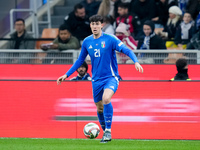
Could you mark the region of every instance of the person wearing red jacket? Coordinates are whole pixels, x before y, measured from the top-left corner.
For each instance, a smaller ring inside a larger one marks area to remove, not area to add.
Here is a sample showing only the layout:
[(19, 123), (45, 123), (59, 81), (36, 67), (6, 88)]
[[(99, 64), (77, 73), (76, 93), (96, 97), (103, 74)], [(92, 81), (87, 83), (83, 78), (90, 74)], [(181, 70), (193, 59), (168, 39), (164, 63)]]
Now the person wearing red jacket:
[[(132, 50), (136, 50), (137, 48), (137, 41), (135, 41), (135, 40), (130, 34), (129, 30), (126, 29), (128, 28), (126, 24), (121, 22), (116, 29), (116, 33), (115, 34), (126, 46)], [(118, 55), (118, 63), (126, 63), (126, 62), (128, 59), (124, 54), (120, 53)]]

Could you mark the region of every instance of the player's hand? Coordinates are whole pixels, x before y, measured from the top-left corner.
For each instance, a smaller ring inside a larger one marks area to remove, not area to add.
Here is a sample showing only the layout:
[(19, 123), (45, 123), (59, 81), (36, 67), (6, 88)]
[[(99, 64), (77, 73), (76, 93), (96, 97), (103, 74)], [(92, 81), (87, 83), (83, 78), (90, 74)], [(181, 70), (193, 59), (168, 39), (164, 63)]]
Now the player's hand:
[(57, 79), (57, 85), (61, 84), (61, 82), (63, 82), (67, 77), (66, 73), (65, 75), (62, 76)]
[(136, 70), (142, 73), (143, 73), (143, 69), (141, 65), (137, 62), (136, 61), (135, 66)]

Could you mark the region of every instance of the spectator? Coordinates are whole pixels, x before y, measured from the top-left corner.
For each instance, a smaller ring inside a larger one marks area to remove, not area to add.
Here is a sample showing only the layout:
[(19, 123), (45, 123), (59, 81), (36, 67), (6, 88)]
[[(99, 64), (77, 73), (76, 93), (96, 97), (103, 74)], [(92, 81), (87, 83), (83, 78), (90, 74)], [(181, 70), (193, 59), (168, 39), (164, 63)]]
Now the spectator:
[[(77, 38), (71, 35), (69, 27), (62, 24), (59, 28), (59, 32), (58, 36), (53, 42), (53, 43), (46, 44), (42, 44), (41, 47), (41, 49), (45, 51), (49, 49), (55, 49), (60, 51), (67, 50), (71, 49), (71, 50), (75, 49), (79, 49), (80, 48), (80, 44)], [(50, 59), (48, 58), (55, 57), (65, 57), (65, 58), (69, 57), (68, 54), (64, 53), (52, 52), (48, 52), (46, 58), (43, 62), (43, 63), (52, 64), (63, 64), (70, 63), (70, 61), (66, 59)]]
[(93, 15), (97, 14), (97, 12), (99, 8), (100, 2), (99, 2), (95, 0), (84, 0), (80, 3), (85, 7), (86, 13), (88, 16), (89, 17), (93, 16)]
[(133, 35), (135, 37), (138, 33), (139, 31), (137, 30), (141, 29), (138, 27), (141, 26), (139, 19), (138, 21), (138, 16), (134, 14), (132, 16), (129, 12), (128, 6), (129, 7), (126, 3), (120, 3), (118, 6), (118, 11), (119, 17), (116, 18), (116, 26), (118, 26), (120, 22), (127, 24), (128, 28), (129, 32), (130, 30), (131, 35)]
[(152, 18), (156, 17), (155, 2), (154, 0), (135, 0), (132, 4), (131, 11), (139, 17), (141, 24), (141, 28), (142, 26), (146, 20), (152, 20)]
[(187, 60), (185, 58), (181, 58), (177, 60), (176, 63), (176, 67), (178, 72), (175, 77), (171, 79), (171, 81), (178, 80), (187, 80), (187, 81), (192, 79), (189, 79), (188, 73), (188, 69)]
[(199, 31), (191, 38), (190, 43), (187, 44), (187, 49), (196, 49), (200, 50), (200, 31)]
[[(19, 18), (15, 20), (15, 29), (16, 31), (12, 34), (10, 36), (12, 40), (8, 42), (7, 48), (10, 49), (34, 49), (35, 47), (35, 41), (31, 40), (34, 37), (26, 31), (25, 22), (23, 19)], [(22, 64), (31, 63), (30, 60), (31, 59), (23, 59), (25, 58), (29, 58), (33, 57), (33, 54), (29, 53), (14, 53), (14, 55), (12, 55), (18, 59), (16, 59), (8, 60), (8, 63), (24, 63)]]
[(117, 6), (120, 1), (121, 0), (102, 0), (102, 1), (101, 3), (98, 11), (97, 14), (103, 16), (103, 17), (110, 16), (113, 18), (116, 18), (118, 16), (117, 11)]
[(112, 24), (112, 17), (108, 16), (106, 16), (105, 18), (104, 16), (104, 21), (102, 31), (106, 33), (113, 34), (114, 34), (115, 30), (114, 32), (114, 28)]
[[(148, 50), (152, 49), (155, 50), (159, 50), (166, 49), (165, 43), (159, 36), (154, 33), (154, 26), (155, 26), (153, 22), (153, 21), (146, 20), (143, 26), (144, 37), (143, 35), (139, 40), (137, 47), (137, 49), (144, 50)], [(138, 59), (140, 63), (147, 63), (151, 64), (156, 63), (158, 62), (156, 60), (155, 62), (151, 55), (146, 55), (148, 54), (144, 55), (143, 53), (141, 54), (139, 54), (138, 57), (140, 59)], [(147, 56), (148, 56), (148, 58), (144, 58)]]
[(164, 27), (167, 23), (167, 21), (169, 14), (168, 10), (169, 8), (168, 0), (158, 0), (156, 3), (156, 17), (151, 20), (154, 21), (155, 25), (155, 28), (164, 28)]
[[(132, 50), (136, 50), (137, 48), (137, 43), (132, 36), (131, 36), (129, 31), (127, 31), (127, 26), (126, 24), (121, 22), (116, 29), (116, 33), (115, 34), (128, 48)], [(128, 56), (127, 58), (125, 54), (121, 53), (117, 53), (117, 59), (118, 63), (120, 63), (125, 64), (129, 59)]]
[(191, 14), (186, 12), (184, 15), (183, 20), (183, 21), (179, 26), (175, 36), (175, 44), (178, 45), (179, 48), (182, 49), (186, 49), (186, 47), (187, 45), (185, 44), (189, 43), (190, 40), (195, 33), (195, 30), (194, 21), (192, 21)]
[(159, 36), (154, 33), (154, 23), (151, 21), (147, 20), (147, 22), (146, 20), (143, 26), (143, 31), (145, 35), (141, 37), (137, 46), (137, 49), (142, 49), (140, 50), (148, 49), (146, 50), (152, 49), (156, 49), (160, 50), (162, 49), (166, 49), (165, 43)]
[[(13, 40), (9, 42), (7, 48), (10, 49), (34, 49), (35, 47), (35, 42), (32, 40), (29, 40), (32, 39), (33, 38), (32, 35), (31, 35), (26, 31), (25, 26), (25, 21), (23, 19), (19, 18), (17, 20), (16, 18), (15, 25), (15, 29), (16, 31), (10, 36)], [(28, 40), (24, 40), (26, 39), (30, 39)]]
[(45, 50), (52, 49), (56, 49), (61, 51), (63, 50), (74, 49), (78, 49), (80, 48), (80, 44), (77, 38), (71, 35), (71, 31), (70, 31), (69, 27), (63, 24), (59, 28), (59, 34), (57, 38), (53, 41), (53, 43), (46, 44), (42, 44), (41, 47), (41, 49)]
[(137, 48), (137, 43), (134, 39), (130, 34), (131, 33), (127, 30), (127, 26), (126, 24), (121, 22), (116, 29), (116, 33), (115, 34), (126, 46), (132, 50), (136, 50)]
[(69, 15), (65, 17), (64, 24), (68, 26), (69, 26), (71, 32), (73, 36), (75, 36), (80, 42), (86, 37), (90, 35), (91, 33), (89, 22), (89, 19), (85, 12), (85, 9), (83, 5), (81, 4), (76, 4), (74, 8), (74, 11), (69, 14)]
[[(181, 18), (182, 12), (178, 6), (173, 6), (169, 8), (169, 17), (167, 23), (167, 24), (164, 29), (164, 31), (162, 31), (158, 32), (158, 35), (165, 39), (172, 40), (174, 39), (175, 35), (180, 23), (181, 23)], [(172, 47), (176, 48), (176, 46), (174, 42), (172, 41), (167, 41), (166, 46), (168, 48)]]
[(87, 63), (84, 61), (82, 65), (77, 69), (78, 75), (77, 76), (70, 79), (71, 81), (75, 81), (80, 80), (78, 81), (83, 80), (89, 80), (90, 82), (91, 78), (91, 77), (89, 73), (87, 73), (88, 67)]

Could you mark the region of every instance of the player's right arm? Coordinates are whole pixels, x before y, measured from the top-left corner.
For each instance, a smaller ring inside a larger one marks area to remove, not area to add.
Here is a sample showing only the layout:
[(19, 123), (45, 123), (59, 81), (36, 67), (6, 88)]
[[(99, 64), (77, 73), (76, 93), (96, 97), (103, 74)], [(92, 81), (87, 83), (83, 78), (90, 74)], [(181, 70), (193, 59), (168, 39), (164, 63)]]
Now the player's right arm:
[(71, 68), (67, 71), (67, 73), (57, 79), (57, 83), (58, 85), (62, 83), (60, 82), (62, 82), (77, 70), (83, 63), (85, 59), (88, 54), (88, 52), (86, 48), (85, 49), (85, 45), (84, 42), (85, 44), (85, 40), (82, 45), (82, 48), (80, 54), (78, 58)]

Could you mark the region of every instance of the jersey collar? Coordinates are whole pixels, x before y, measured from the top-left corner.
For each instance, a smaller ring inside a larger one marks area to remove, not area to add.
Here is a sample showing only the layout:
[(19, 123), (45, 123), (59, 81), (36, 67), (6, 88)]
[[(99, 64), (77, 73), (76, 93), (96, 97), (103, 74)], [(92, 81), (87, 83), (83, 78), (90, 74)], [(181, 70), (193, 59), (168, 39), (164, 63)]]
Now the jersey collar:
[[(97, 39), (101, 38), (104, 34), (103, 30), (101, 34), (101, 36)], [(93, 33), (92, 35), (93, 40), (94, 38)]]

